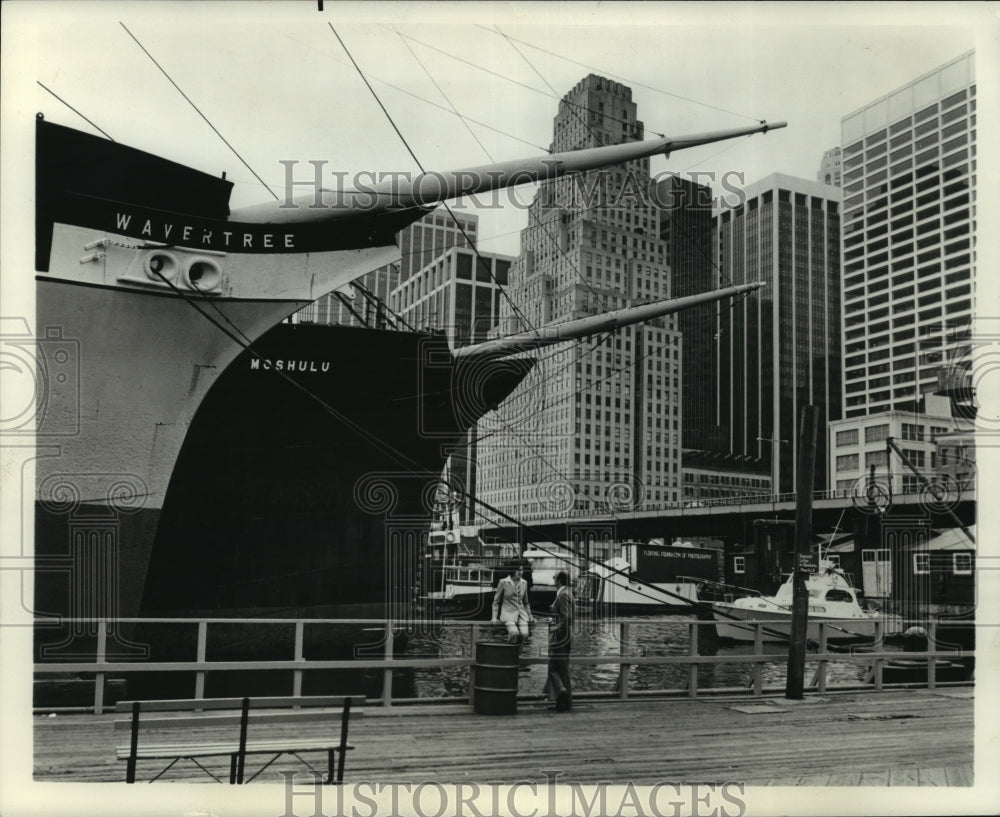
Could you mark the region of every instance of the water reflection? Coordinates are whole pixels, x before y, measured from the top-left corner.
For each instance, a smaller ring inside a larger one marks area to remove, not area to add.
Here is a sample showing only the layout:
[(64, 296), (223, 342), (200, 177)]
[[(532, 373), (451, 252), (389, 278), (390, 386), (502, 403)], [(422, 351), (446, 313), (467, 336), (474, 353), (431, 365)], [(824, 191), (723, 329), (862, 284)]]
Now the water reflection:
[[(697, 651), (698, 655), (740, 656), (753, 654), (753, 645), (746, 643), (718, 642), (712, 624), (698, 624), (692, 616), (646, 616), (626, 619), (585, 619), (576, 621), (573, 656), (621, 655), (623, 623), (627, 623), (628, 654), (650, 656), (681, 656), (690, 654), (692, 626), (698, 626)], [(407, 653), (411, 656), (446, 657), (475, 657), (472, 629), (467, 622), (444, 622), (436, 631), (411, 638)], [(469, 675), (465, 667), (417, 669), (414, 674), (414, 691), (419, 698), (464, 697), (468, 692)], [(628, 671), (629, 690), (678, 690), (686, 688), (689, 669), (684, 665), (632, 665)], [(698, 671), (698, 688), (749, 688), (753, 682), (752, 663), (703, 664)], [(571, 663), (571, 674), (575, 690), (582, 692), (615, 692), (619, 686), (620, 670), (618, 663), (594, 665)], [(787, 670), (787, 649), (784, 645), (764, 643), (761, 651), (775, 658), (762, 663), (762, 682), (765, 687), (784, 687)], [(865, 678), (865, 663), (830, 662), (827, 669), (828, 686), (860, 684)], [(547, 625), (542, 621), (534, 626), (522, 649), (522, 657), (547, 658)], [(523, 694), (540, 693), (545, 683), (545, 664), (531, 664), (521, 672), (519, 688)], [(503, 642), (506, 633), (481, 624), (479, 640)], [(807, 656), (805, 678), (807, 685), (812, 681), (819, 664)]]

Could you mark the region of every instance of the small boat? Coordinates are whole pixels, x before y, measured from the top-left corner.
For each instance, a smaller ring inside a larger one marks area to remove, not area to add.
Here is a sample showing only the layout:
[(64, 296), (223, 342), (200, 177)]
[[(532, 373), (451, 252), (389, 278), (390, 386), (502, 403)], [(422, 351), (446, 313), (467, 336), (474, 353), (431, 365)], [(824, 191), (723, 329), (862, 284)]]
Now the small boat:
[[(882, 668), (882, 682), (886, 684), (909, 683), (926, 684), (928, 680), (928, 659), (900, 659), (886, 662)], [(973, 670), (967, 661), (951, 661), (938, 659), (935, 664), (935, 679), (936, 683), (963, 682), (971, 680), (973, 675)], [(874, 671), (870, 669), (866, 681), (873, 679)]]
[[(846, 575), (829, 560), (821, 559), (817, 573), (809, 575), (805, 582), (809, 597), (807, 639), (820, 641), (819, 622), (830, 622), (826, 628), (827, 641), (838, 641), (874, 638), (880, 624), (882, 636), (899, 630), (899, 619), (872, 608), (862, 608), (857, 592)], [(793, 598), (793, 575), (789, 575), (774, 596), (748, 595), (729, 602), (717, 602), (712, 604), (718, 638), (739, 641), (754, 641), (755, 627), (740, 621), (763, 621), (762, 635), (764, 641), (785, 641), (790, 636)]]
[[(934, 676), (936, 682), (965, 682), (973, 679), (975, 667), (974, 648), (974, 626), (962, 626), (963, 622), (971, 621), (971, 611), (964, 613), (950, 615), (938, 619), (937, 636), (934, 643), (930, 642), (928, 629), (920, 625), (911, 626), (901, 636), (904, 653), (901, 657), (884, 663), (882, 667), (882, 682), (887, 684), (904, 683), (926, 684), (928, 680), (929, 660), (919, 654), (931, 651), (955, 651), (953, 656), (935, 659)], [(875, 667), (870, 665), (865, 682), (874, 682)]]
[(581, 575), (577, 589), (577, 601), (582, 604), (602, 605), (616, 613), (691, 613), (699, 604), (699, 588), (702, 583), (716, 580), (721, 572), (722, 551), (712, 548), (695, 547), (689, 543), (662, 544), (635, 542), (627, 542), (621, 545), (620, 555), (593, 566)]
[[(517, 546), (509, 543), (487, 543), (480, 538), (475, 527), (464, 526), (456, 529), (438, 529), (429, 531), (423, 568), (424, 584), (428, 589), (422, 596), (428, 619), (443, 616), (477, 619), (490, 617), (494, 593), (498, 582), (518, 560)], [(526, 569), (525, 576), (530, 582), (530, 571)]]

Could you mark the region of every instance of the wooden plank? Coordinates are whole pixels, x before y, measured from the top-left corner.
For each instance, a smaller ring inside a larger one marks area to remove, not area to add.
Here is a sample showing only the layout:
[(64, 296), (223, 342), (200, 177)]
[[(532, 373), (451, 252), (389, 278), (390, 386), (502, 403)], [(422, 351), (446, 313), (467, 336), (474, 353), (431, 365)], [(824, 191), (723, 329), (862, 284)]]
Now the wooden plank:
[(970, 787), (974, 785), (974, 774), (972, 764), (963, 764), (965, 765), (945, 767), (945, 772), (948, 785), (954, 787)]
[(827, 785), (834, 786), (860, 786), (862, 772), (858, 771), (831, 775)]
[[(548, 711), (541, 699), (521, 700), (516, 717), (477, 716), (468, 705), (419, 705), (369, 709), (352, 727), (347, 780), (388, 779), (414, 783), (430, 779), (444, 782), (541, 780), (539, 768), (563, 769), (562, 782), (604, 780), (649, 785), (664, 781), (743, 780), (753, 784), (860, 785), (864, 774), (887, 773), (888, 785), (917, 785), (919, 769), (939, 769), (942, 786), (962, 778), (962, 766), (970, 770), (973, 759), (973, 701), (950, 698), (920, 690), (828, 694), (823, 702), (776, 707), (778, 711), (764, 715), (738, 715), (729, 708), (735, 704), (768, 705), (768, 698), (697, 698), (579, 698), (571, 713)], [(110, 727), (120, 716), (108, 714), (34, 719), (35, 778), (40, 781), (121, 781), (124, 776), (114, 750), (123, 737)], [(329, 723), (312, 724), (307, 716), (293, 722), (268, 724), (263, 740), (331, 742)], [(230, 745), (235, 737), (233, 727), (196, 725), (176, 743)], [(199, 780), (203, 773), (188, 762), (172, 769), (162, 780)], [(594, 735), (612, 736), (614, 763), (608, 763), (594, 754)], [(885, 720), (849, 720), (847, 716), (863, 712), (912, 716)], [(228, 779), (228, 759), (205, 764)], [(253, 782), (281, 782), (270, 769)]]
[(889, 781), (888, 786), (915, 786), (919, 784), (918, 777), (918, 769), (910, 767), (897, 767), (890, 771)]
[(945, 787), (949, 785), (944, 767), (943, 767), (925, 768), (920, 769), (918, 775), (919, 785), (924, 786), (928, 786)]
[(861, 786), (875, 786), (884, 787), (889, 785), (890, 774), (889, 770), (881, 770), (877, 771), (870, 771), (862, 772), (860, 783)]
[(829, 785), (831, 775), (827, 773), (825, 774), (819, 774), (805, 775), (799, 778), (797, 785), (802, 786), (824, 786)]

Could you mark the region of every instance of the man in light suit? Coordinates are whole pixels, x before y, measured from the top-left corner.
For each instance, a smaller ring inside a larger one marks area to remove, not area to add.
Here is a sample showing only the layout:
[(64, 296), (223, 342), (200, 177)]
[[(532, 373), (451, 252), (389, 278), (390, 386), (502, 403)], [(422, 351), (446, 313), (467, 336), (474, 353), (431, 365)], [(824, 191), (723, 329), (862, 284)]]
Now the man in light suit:
[(564, 571), (559, 571), (555, 577), (557, 588), (556, 596), (551, 608), (553, 617), (550, 623), (549, 638), (549, 659), (546, 689), (551, 698), (554, 698), (556, 711), (568, 711), (572, 708), (571, 685), (569, 674), (569, 659), (572, 643), (573, 597), (569, 587), (568, 574)]
[(528, 596), (528, 583), (523, 577), (523, 568), (519, 563), (511, 567), (510, 575), (502, 578), (498, 584), (492, 608), (492, 624), (502, 623), (507, 627), (509, 644), (518, 644), (529, 635), (529, 623), (534, 621), (530, 608)]

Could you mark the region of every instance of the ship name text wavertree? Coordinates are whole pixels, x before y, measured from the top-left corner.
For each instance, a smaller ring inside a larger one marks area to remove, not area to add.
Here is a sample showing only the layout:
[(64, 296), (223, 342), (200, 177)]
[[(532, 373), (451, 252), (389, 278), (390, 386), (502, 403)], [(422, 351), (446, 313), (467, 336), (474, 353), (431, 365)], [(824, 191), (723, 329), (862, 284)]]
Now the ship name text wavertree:
[(169, 223), (161, 219), (136, 217), (133, 213), (117, 211), (116, 216), (116, 227), (118, 232), (148, 238), (152, 240), (217, 250), (296, 250), (295, 233), (260, 229), (226, 230), (198, 225)]

